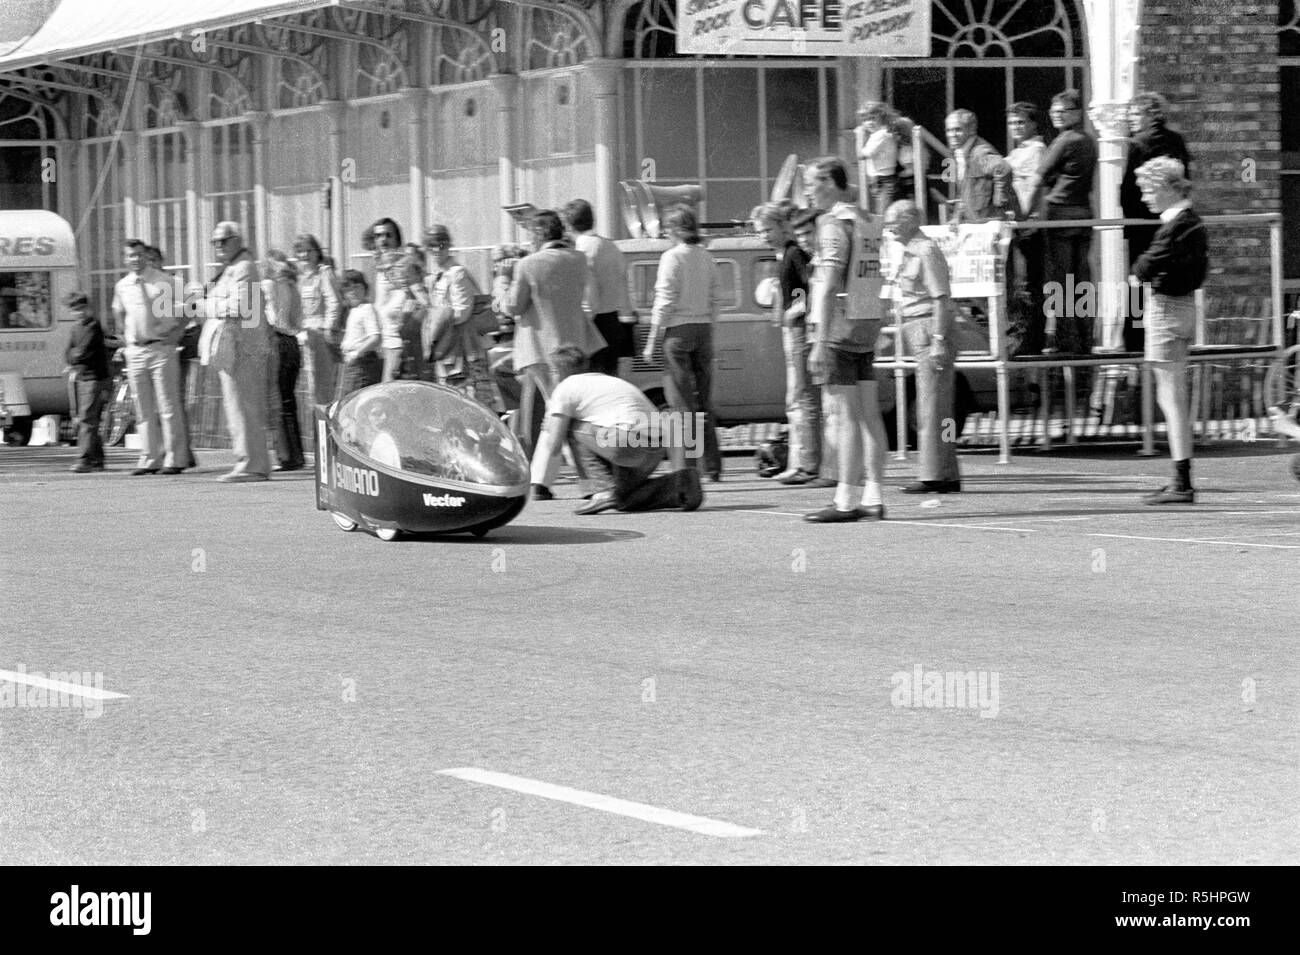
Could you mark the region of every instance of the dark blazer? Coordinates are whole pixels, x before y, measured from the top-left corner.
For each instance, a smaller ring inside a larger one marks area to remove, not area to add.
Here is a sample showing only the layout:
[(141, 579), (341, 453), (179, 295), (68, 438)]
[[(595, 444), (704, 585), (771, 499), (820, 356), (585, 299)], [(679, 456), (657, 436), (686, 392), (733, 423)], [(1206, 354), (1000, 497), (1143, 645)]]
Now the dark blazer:
[(1150, 159), (1160, 156), (1167, 156), (1180, 160), (1187, 169), (1187, 175), (1190, 179), (1190, 156), (1183, 138), (1179, 133), (1166, 127), (1162, 124), (1158, 124), (1134, 136), (1129, 140), (1126, 166), (1120, 189), (1120, 202), (1125, 218), (1157, 218), (1141, 200), (1141, 191), (1136, 182), (1136, 170)]
[(97, 318), (88, 314), (71, 328), (69, 343), (65, 352), (65, 362), (75, 370), (76, 379), (99, 381), (109, 379), (108, 357), (103, 329)]
[(1011, 171), (1010, 166), (991, 144), (979, 137), (975, 137), (967, 152), (964, 177), (957, 183), (957, 196), (960, 201), (959, 214), (962, 222), (983, 222), (1001, 216), (1009, 206)]
[(1204, 224), (1194, 210), (1186, 207), (1170, 222), (1161, 224), (1146, 251), (1138, 258), (1133, 267), (1133, 273), (1139, 280), (1150, 283), (1153, 291), (1164, 295), (1179, 296), (1191, 294), (1203, 284), (1208, 268), (1208, 237)]
[(1061, 132), (1047, 148), (1040, 166), (1041, 201), (1035, 203), (1045, 220), (1084, 218), (1092, 218), (1090, 196), (1098, 158), (1096, 141), (1080, 127)]

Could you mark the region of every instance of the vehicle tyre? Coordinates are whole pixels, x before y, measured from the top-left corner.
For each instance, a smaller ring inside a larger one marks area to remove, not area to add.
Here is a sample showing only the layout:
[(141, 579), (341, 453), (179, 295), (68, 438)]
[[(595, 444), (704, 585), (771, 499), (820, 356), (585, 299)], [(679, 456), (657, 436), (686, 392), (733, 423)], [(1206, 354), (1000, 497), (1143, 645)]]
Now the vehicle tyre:
[(358, 526), (356, 522), (336, 512), (332, 512), (331, 515), (336, 525), (345, 532), (351, 532), (356, 530)]
[(1270, 362), (1264, 378), (1262, 395), (1264, 408), (1278, 407), (1285, 413), (1289, 412), (1292, 403), (1300, 400), (1300, 345), (1287, 348), (1279, 362)]
[(469, 533), (476, 538), (483, 538), (491, 531), (491, 527), (480, 525), (469, 529)]
[(386, 542), (390, 542), (397, 538), (399, 532), (394, 528), (376, 528), (374, 532), (376, 537), (381, 540)]
[(34, 422), (31, 416), (13, 417), (11, 425), (4, 431), (4, 442), (9, 445), (26, 445), (30, 440)]

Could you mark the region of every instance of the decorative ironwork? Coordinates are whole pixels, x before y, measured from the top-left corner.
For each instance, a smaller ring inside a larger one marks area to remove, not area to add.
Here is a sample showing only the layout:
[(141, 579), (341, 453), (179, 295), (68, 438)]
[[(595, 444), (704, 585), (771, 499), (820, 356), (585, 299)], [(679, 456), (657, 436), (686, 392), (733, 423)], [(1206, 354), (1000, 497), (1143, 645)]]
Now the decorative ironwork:
[(523, 59), (526, 69), (536, 69), (577, 65), (592, 56), (592, 50), (587, 32), (578, 20), (555, 9), (542, 7), (525, 10), (525, 41)]
[(437, 85), (455, 84), (485, 80), (494, 70), (496, 63), (488, 41), (480, 35), (463, 30), (438, 26), (435, 30), (434, 55), (434, 78)]
[(971, 0), (937, 0), (932, 5), (932, 39), (931, 56), (939, 58), (1075, 57), (1083, 55), (1074, 38), (1083, 35), (1076, 4), (1067, 0), (1021, 0), (1011, 5), (987, 3), (978, 15)]
[(1278, 14), (1277, 21), (1279, 40), (1279, 56), (1300, 56), (1300, 10), (1294, 0), (1280, 0), (1278, 7)]

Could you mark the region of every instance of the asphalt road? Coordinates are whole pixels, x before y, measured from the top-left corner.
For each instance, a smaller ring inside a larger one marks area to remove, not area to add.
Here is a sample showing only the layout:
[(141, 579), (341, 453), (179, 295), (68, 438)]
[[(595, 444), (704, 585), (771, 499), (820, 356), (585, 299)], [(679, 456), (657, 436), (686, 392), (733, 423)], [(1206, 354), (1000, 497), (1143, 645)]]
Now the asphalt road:
[[(315, 507), (310, 473), (236, 487), (214, 483), (229, 453), (201, 453), (202, 470), (173, 478), (127, 476), (133, 455), (115, 451), (110, 474), (69, 475), (72, 449), (0, 449), (0, 669), (22, 674), (99, 674), (110, 699), (39, 693), (30, 683), (0, 683), (0, 842), (8, 863), (1263, 863), (1295, 862), (1300, 841), (1300, 683), (1295, 642), (1300, 573), (1300, 486), (1288, 472), (1288, 452), (1265, 443), (1207, 448), (1195, 466), (1200, 498), (1195, 507), (1144, 508), (1137, 494), (1165, 482), (1167, 460), (1137, 458), (1131, 445), (1021, 453), (1009, 467), (982, 453), (964, 455), (965, 493), (919, 500), (889, 491), (887, 522), (815, 527), (798, 519), (829, 492), (781, 488), (754, 477), (748, 459), (734, 458), (698, 513), (573, 516), (574, 499), (530, 504), (517, 521), (487, 537), (391, 542), (341, 532)], [(951, 681), (970, 672), (977, 692), (966, 698)], [(890, 479), (908, 477), (908, 465), (891, 462)]]

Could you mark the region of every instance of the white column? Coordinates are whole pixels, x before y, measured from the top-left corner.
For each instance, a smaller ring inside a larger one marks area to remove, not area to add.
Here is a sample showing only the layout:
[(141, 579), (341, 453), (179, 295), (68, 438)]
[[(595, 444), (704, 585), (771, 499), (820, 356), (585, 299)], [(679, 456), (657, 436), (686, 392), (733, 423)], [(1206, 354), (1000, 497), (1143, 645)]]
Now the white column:
[(340, 101), (334, 100), (321, 103), (328, 120), (329, 132), (330, 182), (333, 186), (330, 234), (323, 237), (334, 260), (338, 272), (349, 268), (346, 245), (346, 204), (342, 195), (347, 186), (342, 183), (340, 177), (344, 155), (344, 123), (345, 105)]
[[(520, 80), (516, 74), (492, 74), (490, 81), (497, 98), (497, 116), (499, 151), (499, 205), (508, 205), (517, 202), (518, 155), (518, 140), (516, 126)], [(513, 242), (515, 234), (515, 224), (508, 214), (500, 212), (501, 242)]]
[[(1135, 93), (1136, 39), (1140, 21), (1140, 0), (1083, 0), (1089, 41), (1091, 93), (1090, 117), (1098, 136), (1099, 158), (1096, 181), (1097, 211), (1101, 218), (1122, 218), (1118, 192), (1125, 167), (1129, 131), (1127, 124), (1127, 104)], [(1100, 230), (1099, 247), (1100, 280), (1103, 293), (1099, 298), (1102, 320), (1102, 348), (1119, 348), (1122, 344), (1122, 334), (1128, 295), (1123, 293), (1127, 279), (1127, 263), (1122, 228)]]
[(425, 194), (426, 137), (425, 108), (428, 97), (428, 90), (422, 87), (402, 89), (402, 97), (406, 108), (409, 198), (408, 217), (409, 241), (419, 243), (425, 223), (424, 218), (426, 213)]
[(252, 130), (254, 218), (253, 229), (255, 241), (250, 244), (250, 249), (255, 256), (259, 256), (268, 248), (269, 236), (269, 212), (268, 189), (269, 173), (267, 143), (267, 136), (269, 121), (269, 113), (262, 111), (254, 111), (247, 114)]
[(206, 157), (206, 151), (200, 148), (202, 131), (199, 122), (188, 121), (179, 124), (189, 157), (190, 176), (185, 188), (185, 203), (187, 246), (185, 250), (186, 259), (190, 264), (186, 277), (186, 282), (202, 282), (204, 254), (208, 246), (208, 234), (203, 232), (200, 217), (200, 197), (203, 193), (202, 170)]
[(619, 86), (624, 64), (620, 60), (602, 58), (589, 61), (584, 65), (592, 83), (595, 108), (595, 193), (592, 199), (598, 232), (616, 238), (622, 222), (616, 191), (620, 135), (619, 124)]

